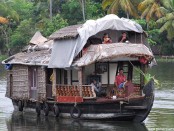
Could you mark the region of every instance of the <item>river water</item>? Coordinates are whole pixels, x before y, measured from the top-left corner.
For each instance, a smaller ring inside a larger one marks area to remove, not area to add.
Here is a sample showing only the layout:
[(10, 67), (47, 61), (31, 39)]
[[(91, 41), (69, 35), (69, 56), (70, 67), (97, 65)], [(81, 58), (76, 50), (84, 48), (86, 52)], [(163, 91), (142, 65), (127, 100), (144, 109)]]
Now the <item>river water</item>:
[(149, 130), (156, 131), (174, 131), (174, 67), (174, 63), (170, 62), (158, 62), (158, 66), (154, 67), (154, 68), (149, 70), (151, 74), (155, 76), (160, 82), (161, 86), (155, 90), (155, 99), (153, 107), (149, 115), (144, 122), (145, 123), (140, 124), (131, 122), (123, 122), (101, 121), (75, 121), (71, 119), (63, 119), (51, 117), (46, 117), (42, 116), (38, 118), (33, 114), (23, 114), (19, 112), (13, 112), (13, 108), (11, 100), (5, 97), (6, 85), (6, 80), (3, 68), (0, 66), (0, 131), (57, 131), (86, 131), (99, 130), (103, 131), (105, 130), (110, 131), (114, 130), (121, 131), (145, 131)]

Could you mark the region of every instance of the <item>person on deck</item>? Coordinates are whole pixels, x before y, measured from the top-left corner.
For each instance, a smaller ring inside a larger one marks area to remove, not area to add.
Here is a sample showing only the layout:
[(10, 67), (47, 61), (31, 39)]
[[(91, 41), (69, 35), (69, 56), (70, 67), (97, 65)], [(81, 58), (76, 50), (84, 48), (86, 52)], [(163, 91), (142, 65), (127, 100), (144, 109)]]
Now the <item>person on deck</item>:
[(109, 34), (105, 33), (104, 32), (103, 38), (103, 42), (101, 43), (106, 44), (112, 43), (112, 41), (110, 37), (109, 38)]
[(95, 92), (97, 96), (104, 96), (105, 94), (105, 92), (102, 88), (102, 86), (100, 82), (97, 82), (94, 78), (91, 84), (91, 85), (94, 89)]
[(115, 80), (115, 84), (117, 88), (123, 88), (126, 81), (126, 77), (123, 73), (123, 68), (121, 68), (119, 69), (119, 73), (116, 77)]
[(126, 32), (123, 32), (121, 36), (119, 37), (118, 42), (123, 43), (129, 41), (128, 37)]

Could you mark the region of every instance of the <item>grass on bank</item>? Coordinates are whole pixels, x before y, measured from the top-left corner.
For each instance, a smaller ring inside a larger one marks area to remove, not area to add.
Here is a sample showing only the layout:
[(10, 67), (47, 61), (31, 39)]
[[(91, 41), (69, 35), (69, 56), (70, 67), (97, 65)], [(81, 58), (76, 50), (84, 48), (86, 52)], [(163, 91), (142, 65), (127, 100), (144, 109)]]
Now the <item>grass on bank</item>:
[(156, 61), (159, 62), (174, 62), (174, 56), (155, 56)]

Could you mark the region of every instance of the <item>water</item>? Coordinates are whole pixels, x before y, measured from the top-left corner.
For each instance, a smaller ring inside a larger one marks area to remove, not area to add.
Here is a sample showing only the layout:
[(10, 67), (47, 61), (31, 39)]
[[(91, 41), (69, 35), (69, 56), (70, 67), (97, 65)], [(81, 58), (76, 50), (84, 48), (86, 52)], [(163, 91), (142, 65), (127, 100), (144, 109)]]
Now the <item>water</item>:
[(0, 78), (0, 131), (41, 131), (39, 130), (46, 131), (76, 131), (81, 130), (85, 131), (98, 130), (104, 131), (105, 130), (110, 131), (114, 130), (121, 131), (145, 131), (149, 130), (158, 131), (174, 131), (174, 69), (173, 67), (174, 63), (168, 63), (162, 62), (157, 64), (158, 66), (150, 70), (151, 74), (155, 76), (161, 83), (161, 87), (157, 88), (155, 92), (155, 99), (153, 107), (149, 115), (143, 124), (134, 123), (130, 122), (120, 122), (98, 121), (75, 121), (71, 119), (62, 119), (51, 117), (46, 117), (42, 116), (38, 118), (34, 115), (28, 114), (23, 114), (19, 112), (13, 112), (13, 107), (10, 99), (5, 97), (5, 92), (6, 80), (1, 67), (0, 72), (1, 73)]

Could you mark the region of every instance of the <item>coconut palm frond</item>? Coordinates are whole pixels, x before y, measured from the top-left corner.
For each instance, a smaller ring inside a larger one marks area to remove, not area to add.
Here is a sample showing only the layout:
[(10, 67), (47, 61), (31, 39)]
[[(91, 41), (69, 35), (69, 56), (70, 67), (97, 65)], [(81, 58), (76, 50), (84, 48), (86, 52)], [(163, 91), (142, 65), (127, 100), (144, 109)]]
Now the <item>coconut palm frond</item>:
[(158, 6), (155, 2), (151, 7), (148, 14), (149, 14), (150, 19), (156, 11), (156, 10), (158, 7)]
[(138, 9), (139, 11), (143, 11), (152, 3), (154, 3), (154, 0), (145, 0), (138, 5)]
[(161, 18), (164, 14), (163, 10), (159, 7), (157, 7), (155, 13), (155, 14), (157, 18)]
[(173, 0), (162, 0), (160, 1), (162, 5), (164, 8), (169, 8), (167, 9), (171, 8), (171, 1)]
[(0, 15), (6, 18), (9, 17), (15, 20), (15, 21), (19, 21), (19, 16), (15, 10), (11, 8), (10, 3), (8, 6), (7, 2), (3, 2), (5, 3), (0, 3)]
[(146, 16), (146, 21), (149, 22), (152, 17), (154, 12), (155, 12), (155, 5), (152, 5)]
[(146, 84), (152, 79), (153, 79), (155, 84), (158, 86), (160, 85), (159, 82), (155, 77), (156, 76), (152, 76), (152, 75), (148, 73), (144, 73), (141, 69), (136, 67), (130, 62), (131, 64), (137, 72), (144, 76), (145, 84)]
[(141, 15), (141, 18), (145, 18), (149, 11), (151, 7), (152, 6), (148, 6), (143, 12)]
[(159, 19), (155, 22), (158, 24), (161, 24), (167, 22), (167, 21), (166, 17), (163, 17)]
[(169, 7), (166, 8), (170, 9), (170, 11), (173, 11), (174, 9), (174, 0), (169, 0), (170, 4), (169, 2)]
[(159, 7), (158, 10), (160, 10), (162, 14), (163, 15), (164, 15), (170, 12), (170, 11), (163, 7)]
[(117, 0), (113, 2), (111, 6), (110, 6), (108, 10), (108, 14), (113, 13), (114, 14), (118, 14), (119, 5), (119, 1)]
[(165, 23), (160, 29), (160, 33), (165, 32), (163, 31), (168, 30), (168, 27), (169, 29), (172, 24), (172, 21), (168, 21), (166, 22)]
[(174, 20), (172, 20), (172, 26), (174, 29)]
[(132, 3), (128, 0), (127, 1), (127, 9), (131, 16), (135, 16), (133, 17), (138, 18), (139, 16), (137, 12), (138, 12)]
[(174, 19), (174, 12), (166, 14), (166, 20), (170, 20)]
[[(167, 38), (168, 40), (172, 40), (174, 37), (174, 31), (173, 33), (174, 28), (171, 26), (169, 27), (167, 29)], [(172, 26), (172, 21), (170, 21), (170, 23)]]
[(102, 8), (105, 9), (115, 1), (113, 0), (103, 0), (102, 3)]

